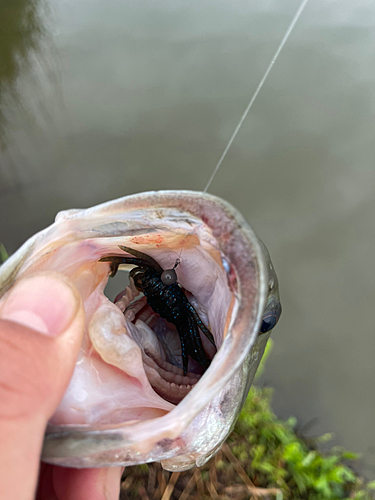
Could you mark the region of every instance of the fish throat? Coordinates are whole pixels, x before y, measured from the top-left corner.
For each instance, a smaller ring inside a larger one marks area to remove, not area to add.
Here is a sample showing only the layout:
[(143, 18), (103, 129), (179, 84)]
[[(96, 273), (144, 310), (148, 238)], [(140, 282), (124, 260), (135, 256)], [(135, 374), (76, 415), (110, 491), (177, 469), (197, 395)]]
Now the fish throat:
[[(214, 338), (207, 326), (209, 322), (206, 311), (192, 294), (183, 289), (178, 283), (178, 278), (175, 270), (180, 263), (180, 258), (176, 259), (173, 268), (163, 270), (156, 261), (149, 256), (132, 248), (121, 246), (119, 248), (129, 254), (125, 257), (109, 256), (101, 258), (100, 262), (110, 262), (111, 277), (115, 276), (120, 265), (138, 265), (129, 272), (130, 285), (117, 295), (114, 302), (124, 315), (131, 335), (141, 349), (144, 368), (149, 381), (156, 393), (171, 403), (178, 404), (190, 391), (208, 368), (216, 350)], [(205, 335), (205, 347), (202, 341)], [(198, 313), (193, 304), (197, 305)], [(190, 296), (190, 302), (186, 296)]]

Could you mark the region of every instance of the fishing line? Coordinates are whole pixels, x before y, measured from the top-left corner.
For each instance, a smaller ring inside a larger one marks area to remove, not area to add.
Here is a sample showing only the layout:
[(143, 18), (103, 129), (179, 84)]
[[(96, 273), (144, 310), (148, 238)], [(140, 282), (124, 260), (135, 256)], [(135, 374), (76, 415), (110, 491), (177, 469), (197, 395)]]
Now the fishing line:
[[(249, 102), (236, 127), (226, 146), (213, 171), (202, 193), (206, 193), (223, 162), (226, 156), (246, 118), (252, 106), (265, 82), (272, 68), (291, 33), (308, 2), (308, 0), (302, 0), (299, 6), (278, 47), (256, 89)], [(186, 234), (182, 242), (182, 246), (179, 253), (179, 256), (173, 269), (180, 263), (182, 251), (184, 247), (184, 242), (191, 233)]]
[(273, 57), (251, 99), (233, 133), (228, 143), (214, 169), (210, 178), (203, 191), (205, 193), (206, 193), (225, 158), (235, 138), (247, 116), (252, 106), (268, 76), (281, 51), (290, 35), (293, 29), (305, 7), (308, 1), (309, 0), (302, 0), (302, 1), (291, 22)]

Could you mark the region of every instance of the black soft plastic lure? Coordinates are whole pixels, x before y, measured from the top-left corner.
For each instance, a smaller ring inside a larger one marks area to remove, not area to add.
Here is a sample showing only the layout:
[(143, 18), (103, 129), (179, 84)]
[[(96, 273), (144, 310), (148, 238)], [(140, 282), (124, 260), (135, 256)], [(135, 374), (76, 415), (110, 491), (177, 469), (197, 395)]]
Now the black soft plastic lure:
[(199, 329), (216, 348), (215, 341), (209, 329), (205, 326), (198, 313), (188, 300), (183, 290), (177, 282), (177, 275), (175, 269), (180, 261), (176, 261), (174, 268), (165, 270), (151, 257), (141, 252), (125, 246), (118, 247), (132, 256), (109, 256), (101, 258), (99, 262), (110, 262), (111, 278), (117, 273), (118, 267), (122, 264), (133, 264), (137, 266), (130, 271), (129, 275), (134, 281), (135, 287), (145, 295), (147, 302), (153, 311), (169, 322), (176, 326), (180, 339), (184, 376), (188, 370), (188, 359), (189, 355), (206, 369), (210, 366), (210, 361), (205, 351), (200, 337)]

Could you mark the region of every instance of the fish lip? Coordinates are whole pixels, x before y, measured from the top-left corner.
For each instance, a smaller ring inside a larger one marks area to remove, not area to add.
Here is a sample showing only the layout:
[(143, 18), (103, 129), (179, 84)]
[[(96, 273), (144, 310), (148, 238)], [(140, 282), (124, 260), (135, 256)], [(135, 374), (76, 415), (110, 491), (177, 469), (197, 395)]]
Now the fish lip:
[[(97, 452), (104, 450), (108, 451), (135, 445), (145, 455), (163, 439), (176, 440), (193, 420), (213, 399), (224, 387), (245, 361), (257, 337), (269, 290), (269, 265), (261, 243), (241, 215), (228, 203), (213, 195), (194, 191), (152, 191), (128, 196), (96, 206), (85, 211), (63, 212), (57, 215), (56, 222), (68, 219), (72, 220), (84, 216), (88, 218), (124, 211), (134, 208), (179, 208), (203, 220), (211, 229), (220, 246), (222, 252), (235, 269), (238, 287), (238, 306), (222, 346), (214, 358), (209, 368), (195, 387), (177, 406), (166, 415), (158, 418), (158, 425), (152, 419), (110, 430), (98, 431), (86, 427), (84, 431), (78, 427), (61, 429), (66, 439), (61, 440), (53, 427), (47, 433), (42, 459), (50, 461), (60, 456), (73, 455), (84, 458), (84, 453), (78, 444), (93, 440), (93, 435), (102, 437), (98, 441)], [(6, 287), (12, 279), (12, 268), (18, 270), (23, 259), (30, 253), (37, 239), (43, 236), (43, 231), (33, 237), (5, 263), (0, 284)], [(225, 364), (225, 357), (234, 352), (238, 354), (229, 369)], [(74, 434), (76, 444), (74, 448), (65, 445)], [(117, 439), (109, 439), (115, 435)]]

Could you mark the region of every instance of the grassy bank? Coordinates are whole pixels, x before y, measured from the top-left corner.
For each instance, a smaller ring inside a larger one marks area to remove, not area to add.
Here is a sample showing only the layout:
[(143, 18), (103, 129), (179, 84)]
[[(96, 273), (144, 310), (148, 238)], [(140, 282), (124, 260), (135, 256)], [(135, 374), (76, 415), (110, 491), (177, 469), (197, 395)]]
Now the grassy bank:
[(126, 468), (123, 478), (121, 500), (129, 499), (152, 500), (186, 500), (221, 499), (244, 500), (248, 499), (305, 500), (335, 500), (342, 499), (369, 500), (374, 498), (375, 482), (367, 483), (352, 471), (358, 455), (335, 446), (330, 451), (323, 453), (318, 450), (319, 443), (329, 440), (331, 436), (326, 435), (314, 440), (305, 440), (297, 435), (295, 431), (296, 420), (292, 417), (285, 422), (278, 419), (273, 412), (271, 406), (272, 389), (252, 387), (240, 417), (233, 432), (218, 454), (206, 466), (181, 473), (170, 473), (162, 470), (159, 463)]

